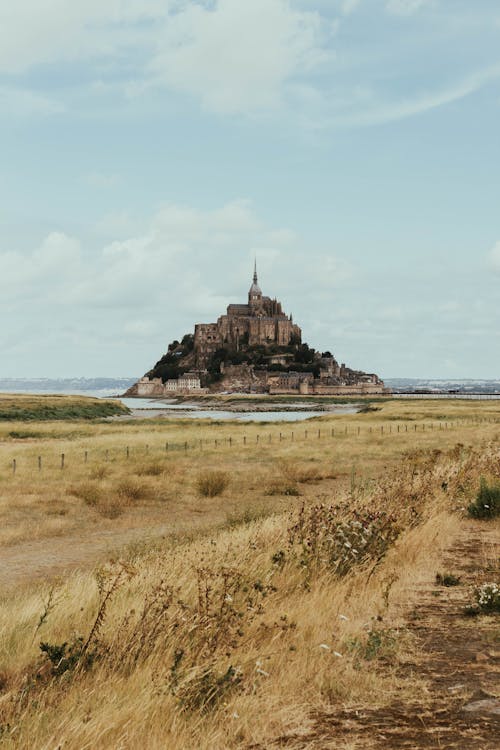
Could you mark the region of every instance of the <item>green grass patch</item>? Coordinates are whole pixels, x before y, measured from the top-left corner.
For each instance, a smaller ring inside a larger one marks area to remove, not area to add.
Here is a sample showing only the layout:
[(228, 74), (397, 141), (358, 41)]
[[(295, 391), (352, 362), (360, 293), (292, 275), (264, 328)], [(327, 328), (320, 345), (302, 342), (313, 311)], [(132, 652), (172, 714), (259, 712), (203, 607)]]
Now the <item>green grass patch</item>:
[[(105, 400), (82, 397), (58, 396), (0, 395), (0, 422), (16, 422), (74, 420), (89, 420), (106, 418), (111, 416), (126, 415), (131, 412), (120, 402), (112, 400)], [(39, 434), (22, 431), (12, 431), (9, 436), (15, 438), (27, 439), (31, 437), (39, 437)]]

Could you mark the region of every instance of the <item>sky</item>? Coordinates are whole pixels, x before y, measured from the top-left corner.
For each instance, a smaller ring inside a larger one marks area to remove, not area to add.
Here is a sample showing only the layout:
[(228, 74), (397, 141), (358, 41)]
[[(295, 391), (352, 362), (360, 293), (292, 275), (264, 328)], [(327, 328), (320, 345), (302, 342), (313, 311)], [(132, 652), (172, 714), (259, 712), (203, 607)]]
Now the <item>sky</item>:
[(141, 376), (165, 353), (168, 343), (193, 330), (195, 322), (214, 322), (230, 302), (245, 302), (256, 256), (262, 293), (280, 299), (312, 347), (332, 351), (341, 363), (386, 377), (500, 378), (500, 4), (489, 0), (73, 0), (0, 0), (0, 377)]

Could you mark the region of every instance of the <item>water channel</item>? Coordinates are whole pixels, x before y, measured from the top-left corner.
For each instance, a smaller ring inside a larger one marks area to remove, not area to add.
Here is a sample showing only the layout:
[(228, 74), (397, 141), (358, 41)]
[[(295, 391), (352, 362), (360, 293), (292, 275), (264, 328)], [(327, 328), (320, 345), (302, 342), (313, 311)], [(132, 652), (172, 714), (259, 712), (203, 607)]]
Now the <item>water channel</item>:
[(265, 405), (270, 408), (266, 410), (235, 410), (209, 409), (195, 402), (188, 402), (181, 404), (169, 401), (149, 399), (121, 398), (121, 402), (131, 410), (133, 416), (141, 418), (164, 416), (171, 416), (176, 418), (195, 419), (230, 420), (264, 422), (293, 422), (306, 420), (311, 418), (324, 416), (329, 413), (346, 414), (352, 414), (358, 412), (358, 406), (354, 404), (345, 404), (334, 405), (327, 410), (314, 410), (314, 404), (290, 404), (287, 410), (282, 409), (280, 403), (271, 403)]

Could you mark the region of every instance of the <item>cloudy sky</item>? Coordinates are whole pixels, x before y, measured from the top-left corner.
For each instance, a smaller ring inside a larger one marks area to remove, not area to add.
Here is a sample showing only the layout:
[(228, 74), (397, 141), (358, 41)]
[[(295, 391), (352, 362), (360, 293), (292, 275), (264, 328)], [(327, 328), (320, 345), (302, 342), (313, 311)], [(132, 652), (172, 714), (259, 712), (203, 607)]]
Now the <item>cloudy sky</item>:
[(312, 346), (331, 349), (342, 362), (389, 377), (500, 377), (500, 5), (492, 0), (75, 0), (0, 0), (0, 377), (42, 376), (142, 375), (164, 352), (169, 341), (192, 329), (194, 322), (213, 322), (229, 302), (245, 300), (256, 254), (263, 293), (280, 298)]

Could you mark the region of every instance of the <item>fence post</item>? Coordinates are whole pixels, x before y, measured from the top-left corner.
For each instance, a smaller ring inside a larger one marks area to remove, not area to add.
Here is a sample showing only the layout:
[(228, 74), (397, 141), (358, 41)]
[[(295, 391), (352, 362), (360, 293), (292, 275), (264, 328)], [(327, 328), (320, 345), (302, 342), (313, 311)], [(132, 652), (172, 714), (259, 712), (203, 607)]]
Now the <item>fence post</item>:
[(65, 463), (65, 455), (63, 452), (61, 455), (61, 470), (64, 469)]
[(232, 438), (230, 435), (229, 440), (229, 445), (231, 448), (232, 444)]
[(294, 433), (292, 430), (291, 436), (291, 440), (293, 443), (294, 439)]
[(307, 429), (306, 431), (305, 429), (305, 439), (307, 439), (308, 433)]
[(12, 464), (13, 473), (14, 475), (16, 474), (17, 464), (16, 459), (13, 459)]
[(149, 450), (149, 446), (150, 445), (146, 444), (146, 454), (148, 454)]
[(318, 429), (318, 440), (321, 436), (321, 431), (322, 430)]
[(110, 450), (106, 449), (105, 454), (105, 461), (108, 462), (109, 458), (109, 451)]
[(246, 445), (246, 436), (244, 436), (243, 439), (243, 444)]
[(128, 461), (130, 453), (129, 449), (129, 446), (127, 446), (126, 449), (126, 457)]
[(85, 451), (84, 454), (84, 463), (87, 463), (88, 461), (88, 451)]
[(169, 444), (167, 441), (165, 445), (165, 450), (168, 451), (169, 449)]
[(185, 452), (187, 452), (188, 448), (188, 444), (186, 440), (185, 445)]
[(257, 434), (256, 438), (256, 442), (259, 443), (259, 434)]
[(38, 471), (40, 472), (42, 468), (42, 457), (40, 456), (38, 456)]
[(358, 437), (360, 434), (360, 428), (358, 425), (357, 431)]

